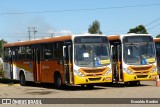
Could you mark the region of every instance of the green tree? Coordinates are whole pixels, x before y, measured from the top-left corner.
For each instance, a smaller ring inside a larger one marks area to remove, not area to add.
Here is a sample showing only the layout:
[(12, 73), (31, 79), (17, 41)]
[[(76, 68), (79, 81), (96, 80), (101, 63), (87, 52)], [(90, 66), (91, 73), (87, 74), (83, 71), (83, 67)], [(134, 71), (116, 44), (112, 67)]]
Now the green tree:
[(96, 20), (92, 23), (93, 24), (89, 26), (88, 31), (89, 33), (94, 34), (102, 34), (101, 30), (100, 29), (100, 24), (98, 20)]
[(2, 39), (1, 41), (0, 39), (0, 57), (2, 57), (2, 52), (3, 44), (8, 43)]
[(159, 33), (156, 37), (156, 38), (160, 38), (160, 34)]
[(146, 30), (145, 26), (141, 25), (138, 26), (134, 28), (130, 29), (128, 33), (132, 33), (143, 34), (148, 34), (147, 30)]

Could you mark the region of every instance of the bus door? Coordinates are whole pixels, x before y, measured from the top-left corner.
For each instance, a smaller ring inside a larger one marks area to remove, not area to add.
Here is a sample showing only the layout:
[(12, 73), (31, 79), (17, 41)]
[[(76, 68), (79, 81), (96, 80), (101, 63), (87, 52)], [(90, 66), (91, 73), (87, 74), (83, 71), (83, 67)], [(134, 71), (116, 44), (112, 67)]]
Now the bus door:
[(33, 71), (34, 81), (35, 81), (39, 82), (41, 79), (40, 65), (40, 49), (38, 48), (33, 48)]
[(115, 82), (122, 81), (122, 65), (121, 54), (121, 50), (120, 52), (121, 48), (120, 45), (119, 45), (115, 44), (117, 45), (113, 45), (111, 46), (112, 58), (112, 64), (113, 78), (114, 83)]
[(9, 58), (10, 62), (10, 79), (13, 79), (13, 54), (11, 50), (10, 52), (10, 60)]
[(70, 45), (65, 45), (67, 46), (63, 46), (63, 57), (64, 67), (64, 71), (65, 83), (68, 84), (73, 84), (73, 72), (72, 67), (73, 69), (72, 56), (72, 46)]

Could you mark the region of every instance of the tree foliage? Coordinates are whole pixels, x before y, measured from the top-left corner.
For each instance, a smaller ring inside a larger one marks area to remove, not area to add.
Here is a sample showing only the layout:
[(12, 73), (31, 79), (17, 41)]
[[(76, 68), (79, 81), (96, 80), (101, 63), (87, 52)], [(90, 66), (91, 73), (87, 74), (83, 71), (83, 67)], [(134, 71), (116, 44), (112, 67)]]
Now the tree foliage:
[(100, 24), (98, 20), (96, 20), (91, 24), (93, 25), (90, 25), (88, 29), (88, 33), (95, 34), (102, 34), (101, 30), (100, 29)]
[(2, 52), (3, 44), (8, 43), (2, 39), (1, 41), (0, 39), (0, 57), (2, 57)]
[(134, 28), (130, 29), (128, 33), (132, 33), (143, 34), (148, 34), (147, 30), (146, 30), (145, 26), (141, 25), (138, 26)]
[(160, 38), (160, 34), (159, 33), (156, 37), (156, 38)]

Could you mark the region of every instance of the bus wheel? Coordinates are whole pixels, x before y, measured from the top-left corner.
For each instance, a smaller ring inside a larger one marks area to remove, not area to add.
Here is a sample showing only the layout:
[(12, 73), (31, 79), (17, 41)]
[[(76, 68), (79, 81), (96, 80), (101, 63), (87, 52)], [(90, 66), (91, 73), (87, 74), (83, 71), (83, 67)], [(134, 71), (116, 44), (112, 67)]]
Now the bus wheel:
[(124, 85), (127, 86), (129, 85), (129, 82), (124, 82)]
[(54, 78), (55, 80), (55, 88), (60, 89), (62, 88), (62, 79), (60, 75), (58, 74), (54, 76), (56, 77)]
[(85, 86), (88, 88), (86, 89), (93, 89), (94, 87), (94, 85), (93, 84), (89, 84)]
[(21, 86), (25, 86), (26, 84), (25, 77), (23, 73), (21, 73), (20, 76), (20, 84)]
[(140, 86), (140, 81), (130, 81), (129, 84), (133, 86)]

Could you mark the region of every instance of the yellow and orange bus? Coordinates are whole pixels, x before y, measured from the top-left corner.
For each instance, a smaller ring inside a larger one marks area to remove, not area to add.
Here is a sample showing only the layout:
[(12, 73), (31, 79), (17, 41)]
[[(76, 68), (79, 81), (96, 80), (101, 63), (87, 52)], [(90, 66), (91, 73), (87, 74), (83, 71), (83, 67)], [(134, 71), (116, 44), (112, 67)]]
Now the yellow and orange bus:
[(4, 53), (3, 57), (4, 61), (4, 73), (5, 77), (12, 79), (19, 80), (22, 86), (26, 85), (26, 81), (30, 81), (48, 83), (54, 83), (56, 88), (61, 88), (64, 84), (69, 85), (86, 85), (86, 87), (92, 88), (95, 83), (101, 83), (112, 82), (112, 74), (110, 57), (110, 53), (109, 42), (105, 35), (91, 34), (85, 35), (74, 35), (62, 36), (50, 38), (35, 40), (20, 42), (13, 43), (9, 43), (4, 45)]
[(160, 38), (154, 38), (154, 39), (156, 50), (157, 64), (157, 68), (159, 76), (160, 78)]
[(157, 75), (156, 63), (155, 48), (155, 47), (152, 36), (148, 34), (127, 34), (123, 35), (111, 35), (106, 37), (110, 40), (111, 49), (112, 63), (112, 67), (113, 81), (118, 82), (123, 82), (127, 84), (138, 85), (140, 84), (140, 81), (151, 80), (155, 80)]

